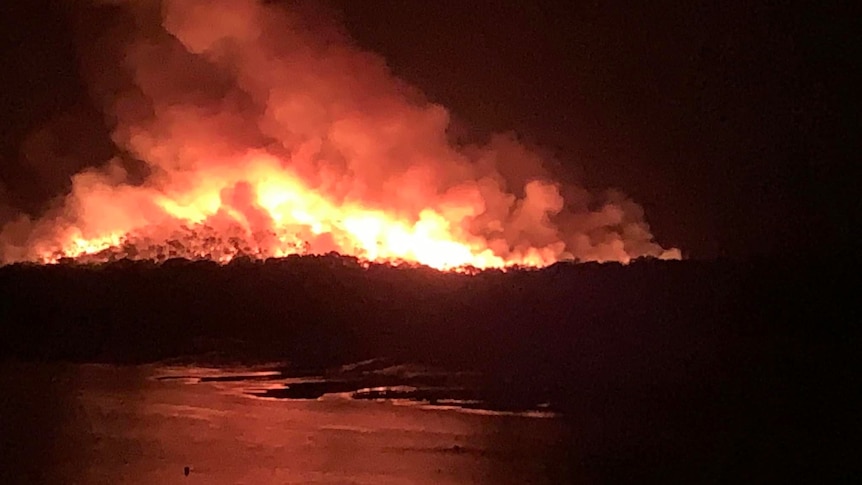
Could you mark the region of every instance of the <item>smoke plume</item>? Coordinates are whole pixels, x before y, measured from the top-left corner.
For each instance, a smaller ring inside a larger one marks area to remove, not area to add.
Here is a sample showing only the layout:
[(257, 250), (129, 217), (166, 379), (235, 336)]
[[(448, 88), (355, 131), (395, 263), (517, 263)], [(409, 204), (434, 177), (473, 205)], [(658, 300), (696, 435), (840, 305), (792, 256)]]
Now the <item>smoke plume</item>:
[[(97, 35), (99, 49), (81, 57), (94, 99), (103, 107), (119, 155), (97, 170), (85, 170), (74, 175), (70, 194), (53, 210), (34, 222), (24, 217), (7, 224), (0, 235), (0, 261), (54, 261), (63, 256), (83, 258), (186, 256), (224, 261), (240, 253), (268, 257), (293, 253), (337, 251), (373, 260), (410, 260), (442, 268), (456, 266), (546, 265), (562, 259), (624, 261), (643, 256), (680, 258), (678, 249), (665, 250), (654, 241), (640, 206), (619, 192), (596, 194), (555, 182), (542, 157), (519, 142), (515, 134), (494, 135), (485, 144), (465, 146), (449, 142), (449, 112), (391, 73), (383, 58), (357, 48), (338, 23), (318, 7), (297, 3), (286, 6), (253, 0), (193, 0), (115, 1), (107, 2), (124, 11), (124, 20)], [(143, 169), (134, 167), (133, 160), (143, 161)]]

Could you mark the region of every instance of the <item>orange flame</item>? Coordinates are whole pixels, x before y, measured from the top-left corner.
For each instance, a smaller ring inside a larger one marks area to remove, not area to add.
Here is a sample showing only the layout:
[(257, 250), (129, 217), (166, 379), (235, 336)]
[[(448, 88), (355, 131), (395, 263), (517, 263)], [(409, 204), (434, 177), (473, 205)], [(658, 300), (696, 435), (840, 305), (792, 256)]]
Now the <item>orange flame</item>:
[[(444, 270), (470, 268), (503, 268), (513, 266), (543, 266), (556, 260), (555, 256), (535, 251), (524, 254), (513, 254), (506, 258), (496, 255), (482, 239), (467, 234), (456, 221), (450, 220), (433, 208), (425, 208), (413, 219), (400, 218), (384, 210), (366, 207), (355, 201), (338, 205), (308, 187), (272, 156), (255, 154), (240, 175), (195, 173), (198, 182), (191, 188), (174, 196), (168, 191), (153, 196), (152, 202), (162, 213), (162, 224), (93, 232), (86, 235), (74, 226), (55, 237), (52, 243), (37, 250), (35, 259), (44, 263), (54, 263), (65, 257), (97, 262), (119, 257), (178, 257), (214, 259), (225, 264), (240, 254), (258, 257), (281, 257), (293, 254), (319, 253), (333, 251), (374, 262), (410, 262)], [(218, 238), (199, 248), (194, 247), (195, 229), (182, 236), (175, 233), (178, 228), (227, 228), (235, 232), (233, 240)], [(119, 216), (122, 220), (135, 220), (134, 207), (118, 210), (126, 202), (118, 198), (92, 210), (91, 218), (108, 219)], [(170, 244), (167, 253), (146, 254), (135, 239), (140, 236)], [(455, 212), (470, 214), (474, 209), (468, 205), (455, 207)], [(124, 243), (133, 243), (135, 255), (123, 248)], [(244, 195), (231, 199), (240, 190)]]
[[(584, 189), (553, 184), (540, 156), (510, 136), (494, 135), (486, 145), (465, 147), (448, 144), (449, 112), (441, 106), (428, 102), (413, 88), (393, 76), (381, 58), (357, 49), (341, 30), (310, 14), (308, 22), (298, 20), (303, 14), (257, 0), (162, 0), (147, 4), (124, 3), (138, 19), (118, 40), (105, 32), (104, 44), (124, 45), (119, 58), (98, 59), (99, 80), (112, 65), (128, 67), (132, 85), (119, 88), (110, 82), (93, 90), (103, 89), (115, 142), (122, 151), (144, 161), (151, 174), (141, 183), (132, 185), (120, 161), (73, 176), (72, 190), (61, 206), (34, 222), (24, 218), (0, 230), (0, 263), (22, 261), (57, 262), (65, 258), (94, 262), (123, 258), (163, 260), (174, 257), (229, 262), (241, 254), (257, 258), (337, 252), (369, 262), (412, 263), (443, 269), (537, 267), (568, 259), (626, 262), (640, 256), (679, 258), (679, 250), (666, 250), (654, 242), (641, 207), (615, 191), (595, 198)], [(115, 52), (100, 46), (95, 55)]]

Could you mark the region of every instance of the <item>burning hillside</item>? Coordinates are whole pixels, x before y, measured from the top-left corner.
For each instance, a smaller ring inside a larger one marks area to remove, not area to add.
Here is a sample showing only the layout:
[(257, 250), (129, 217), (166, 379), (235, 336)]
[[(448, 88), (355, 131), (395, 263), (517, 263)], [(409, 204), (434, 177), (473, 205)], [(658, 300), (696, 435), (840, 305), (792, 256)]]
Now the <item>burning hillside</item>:
[(254, 0), (109, 1), (127, 20), (123, 27), (100, 33), (100, 45), (111, 46), (82, 56), (93, 94), (113, 126), (113, 140), (121, 154), (98, 169), (74, 175), (71, 192), (52, 210), (36, 218), (23, 216), (6, 224), (0, 234), (0, 262), (31, 261), (50, 263), (66, 258), (102, 261), (120, 258), (163, 260), (172, 256), (226, 262), (239, 255), (261, 258), (336, 252), (370, 261), (408, 261), (443, 269), (462, 267), (544, 266), (560, 260), (625, 261), (644, 256), (678, 259), (679, 250), (666, 250), (655, 242), (639, 206), (617, 191), (593, 195), (583, 188), (556, 183), (543, 158), (510, 135), (496, 135), (483, 145), (459, 145), (448, 140), (449, 112), (391, 74), (383, 59), (357, 48), (340, 27), (314, 7), (295, 5), (290, 9)]

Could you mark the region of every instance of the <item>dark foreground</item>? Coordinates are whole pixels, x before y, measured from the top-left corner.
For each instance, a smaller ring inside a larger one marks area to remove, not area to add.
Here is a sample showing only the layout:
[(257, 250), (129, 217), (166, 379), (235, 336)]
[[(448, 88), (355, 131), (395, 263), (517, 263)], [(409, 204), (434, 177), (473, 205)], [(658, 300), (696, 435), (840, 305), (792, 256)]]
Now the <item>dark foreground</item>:
[[(690, 483), (754, 483), (808, 480), (823, 482), (852, 480), (855, 433), (859, 415), (852, 396), (859, 383), (852, 362), (858, 313), (852, 303), (856, 267), (832, 262), (768, 261), (754, 263), (641, 261), (631, 265), (556, 265), (541, 271), (487, 272), (472, 277), (414, 268), (363, 267), (348, 259), (328, 255), (261, 262), (239, 261), (225, 267), (200, 262), (172, 261), (162, 264), (120, 262), (104, 266), (0, 267), (0, 348), (7, 370), (32, 365), (41, 379), (62, 390), (5, 379), (0, 422), (3, 461), (3, 482), (17, 482), (23, 477), (58, 476), (58, 462), (67, 422), (80, 422), (80, 404), (102, 380), (52, 380), (61, 362), (100, 362), (135, 366), (110, 368), (133, 374), (145, 363), (186, 356), (215, 365), (280, 361), (296, 373), (310, 375), (344, 364), (371, 359), (444, 369), (444, 374), (474, 376), (460, 397), (480, 408), (501, 411), (545, 409), (559, 414), (548, 453), (516, 452), (533, 460), (527, 467), (538, 482), (611, 483), (668, 480)], [(242, 400), (244, 406), (267, 406), (268, 412), (289, 413), (298, 402), (319, 404), (313, 385)], [(149, 397), (154, 382), (173, 387), (174, 381), (132, 380), (114, 397), (130, 406)], [(474, 465), (509, 470), (497, 461), (454, 460), (450, 482), (484, 482), (482, 476), (466, 473)], [(255, 407), (223, 422), (240, 429), (261, 410)], [(429, 403), (454, 398), (425, 390), (407, 397)], [(115, 410), (118, 422), (138, 419), (131, 408)], [(147, 449), (153, 436), (138, 436), (126, 444)], [(283, 476), (263, 475), (250, 483), (282, 483)], [(178, 425), (177, 436), (188, 438), (201, 430)], [(399, 399), (397, 378), (388, 394), (374, 398)], [(520, 436), (517, 425), (504, 424), (499, 431)], [(356, 450), (335, 447), (332, 455), (346, 457)], [(352, 406), (378, 404), (373, 400), (352, 400)], [(153, 423), (171, 421), (157, 413)], [(465, 413), (437, 408), (436, 413)], [(340, 420), (337, 412), (325, 419)]]
[(0, 375), (4, 388), (31, 399), (27, 404), (6, 403), (3, 418), (18, 417), (14, 436), (24, 444), (9, 449), (6, 483), (177, 484), (427, 484), (485, 483), (490, 484), (557, 483), (566, 479), (567, 471), (561, 468), (565, 427), (559, 419), (512, 413), (460, 412), (452, 408), (424, 407), (413, 401), (354, 399), (336, 393), (321, 399), (260, 399), (249, 395), (251, 389), (275, 384), (248, 369), (204, 369), (194, 366), (28, 365), (3, 366)]

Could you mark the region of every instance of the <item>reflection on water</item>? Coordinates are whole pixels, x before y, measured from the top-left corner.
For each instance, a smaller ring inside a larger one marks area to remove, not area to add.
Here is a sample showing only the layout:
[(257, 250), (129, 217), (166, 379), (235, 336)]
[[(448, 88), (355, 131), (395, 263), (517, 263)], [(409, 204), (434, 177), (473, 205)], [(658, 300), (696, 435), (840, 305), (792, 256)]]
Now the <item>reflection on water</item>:
[(445, 371), (412, 364), (393, 364), (383, 359), (373, 359), (326, 370), (300, 371), (278, 364), (253, 368), (240, 368), (188, 366), (161, 366), (157, 368), (157, 380), (175, 380), (191, 383), (221, 383), (220, 387), (264, 399), (344, 399), (386, 401), (393, 404), (452, 409), (461, 411), (488, 414), (507, 414), (536, 417), (554, 417), (550, 403), (544, 402), (541, 395), (534, 395), (528, 400), (503, 399), (498, 395), (490, 395), (480, 383), (480, 375), (476, 373)]
[[(11, 453), (14, 465), (3, 469), (2, 482), (59, 483), (383, 483), (558, 483), (566, 473), (561, 455), (562, 422), (548, 413), (477, 411), (481, 402), (466, 395), (467, 377), (437, 376), (407, 368), (379, 368), (369, 374), (396, 376), (374, 380), (388, 385), (356, 387), (368, 383), (357, 377), (356, 369), (341, 369), (340, 380), (291, 376), (281, 370), (157, 367), (4, 365), (1, 372), (3, 389), (2, 452)], [(278, 400), (268, 391), (288, 390), (298, 385), (303, 395)], [(416, 378), (401, 387), (395, 384), (412, 373)]]

